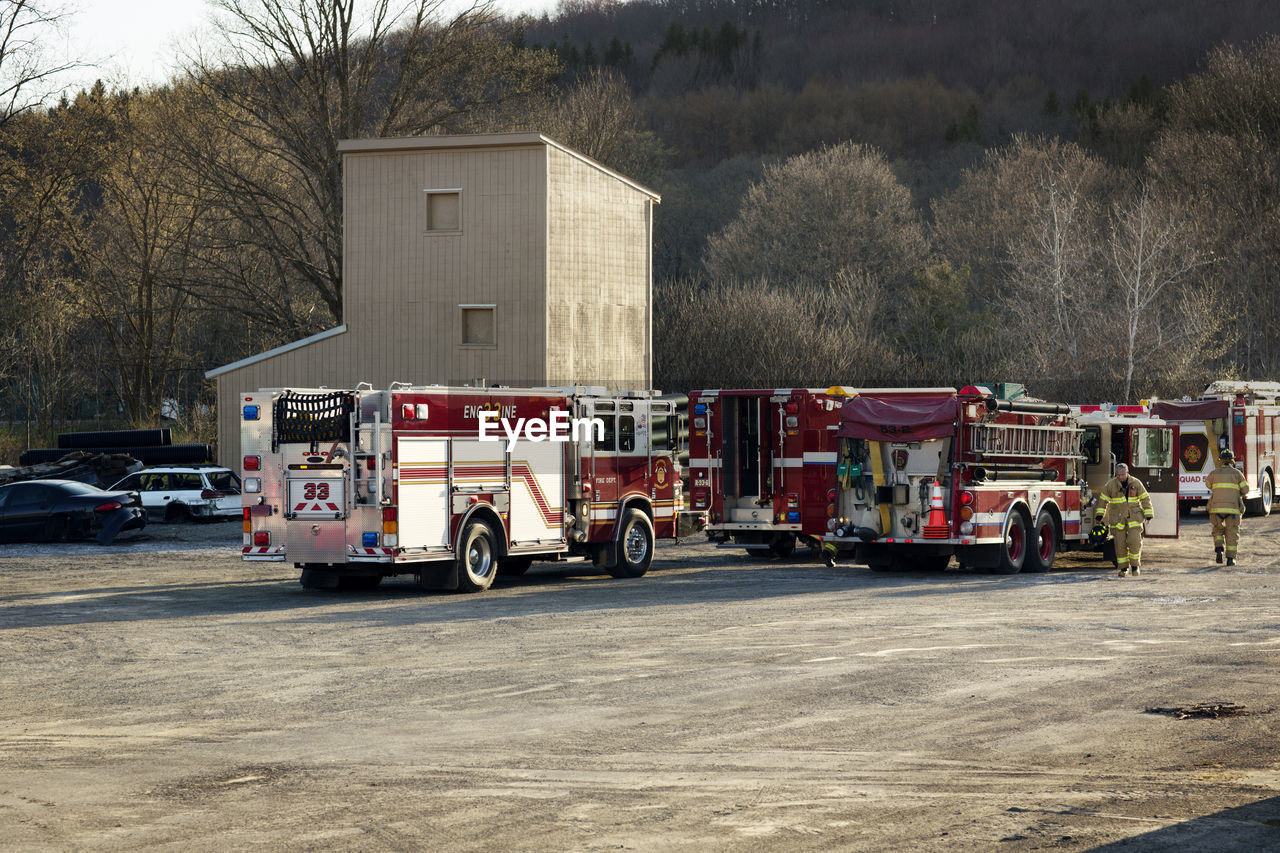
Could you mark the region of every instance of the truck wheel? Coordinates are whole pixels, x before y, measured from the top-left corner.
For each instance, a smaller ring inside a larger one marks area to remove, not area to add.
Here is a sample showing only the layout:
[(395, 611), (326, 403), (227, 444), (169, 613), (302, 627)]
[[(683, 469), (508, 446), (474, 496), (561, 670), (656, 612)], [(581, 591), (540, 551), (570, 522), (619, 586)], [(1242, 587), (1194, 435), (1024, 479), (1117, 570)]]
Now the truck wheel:
[(618, 578), (637, 578), (643, 576), (649, 569), (653, 555), (653, 538), (646, 516), (637, 509), (628, 509), (624, 515), (615, 544), (617, 558), (614, 566), (609, 568), (610, 574)]
[(770, 554), (777, 559), (786, 559), (792, 556), (796, 545), (796, 540), (795, 536), (789, 533), (779, 533), (771, 541), (768, 549)]
[(478, 521), (470, 521), (464, 530), (457, 556), (459, 591), (471, 593), (487, 590), (492, 585), (497, 569), (493, 534), (485, 523)]
[(498, 574), (502, 576), (510, 576), (512, 577), (524, 575), (531, 566), (533, 561), (531, 557), (510, 557), (500, 561), (498, 569)]
[(994, 571), (998, 574), (1015, 574), (1021, 571), (1027, 558), (1028, 544), (1028, 534), (1026, 521), (1020, 512), (1014, 511), (1009, 513), (1005, 523), (1003, 541), (1000, 551), (1000, 560)]
[(339, 578), (336, 572), (329, 570), (304, 567), (300, 579), (300, 585), (305, 589), (311, 590), (324, 589), (328, 590), (337, 589), (339, 585)]
[(1057, 525), (1049, 511), (1041, 510), (1037, 515), (1029, 538), (1024, 565), (1024, 571), (1039, 573), (1047, 572), (1051, 569), (1056, 555), (1058, 538)]
[(1273, 482), (1270, 472), (1264, 471), (1260, 481), (1261, 496), (1257, 499), (1247, 500), (1246, 505), (1247, 512), (1252, 515), (1265, 517), (1270, 515), (1273, 502)]

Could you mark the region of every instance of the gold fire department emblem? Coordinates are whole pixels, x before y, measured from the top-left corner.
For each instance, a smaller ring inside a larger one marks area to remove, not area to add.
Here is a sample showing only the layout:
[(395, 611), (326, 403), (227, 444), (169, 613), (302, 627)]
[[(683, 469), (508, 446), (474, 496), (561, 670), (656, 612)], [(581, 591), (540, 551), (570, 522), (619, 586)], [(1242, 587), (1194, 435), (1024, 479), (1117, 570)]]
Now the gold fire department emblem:
[(654, 475), (656, 484), (661, 487), (666, 485), (667, 477), (667, 467), (665, 463), (660, 462), (655, 465)]

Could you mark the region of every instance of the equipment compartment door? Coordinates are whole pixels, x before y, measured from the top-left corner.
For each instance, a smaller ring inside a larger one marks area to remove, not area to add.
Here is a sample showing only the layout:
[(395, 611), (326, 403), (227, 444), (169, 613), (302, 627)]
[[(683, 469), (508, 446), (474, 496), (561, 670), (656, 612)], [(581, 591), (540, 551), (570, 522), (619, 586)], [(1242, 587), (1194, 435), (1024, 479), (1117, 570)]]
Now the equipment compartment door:
[(1166, 426), (1135, 426), (1130, 428), (1130, 455), (1132, 472), (1144, 483), (1150, 496), (1154, 519), (1147, 524), (1146, 536), (1158, 538), (1177, 538), (1179, 530), (1178, 491), (1179, 471), (1174, 451), (1178, 446), (1178, 426)]
[(398, 438), (397, 450), (398, 472), (397, 484), (399, 505), (399, 541), (402, 548), (443, 548), (449, 545), (450, 502), (448, 476), (449, 440), (412, 437)]
[(514, 444), (511, 462), (511, 505), (509, 526), (511, 542), (521, 546), (537, 543), (564, 543), (565, 442), (543, 442), (519, 441)]

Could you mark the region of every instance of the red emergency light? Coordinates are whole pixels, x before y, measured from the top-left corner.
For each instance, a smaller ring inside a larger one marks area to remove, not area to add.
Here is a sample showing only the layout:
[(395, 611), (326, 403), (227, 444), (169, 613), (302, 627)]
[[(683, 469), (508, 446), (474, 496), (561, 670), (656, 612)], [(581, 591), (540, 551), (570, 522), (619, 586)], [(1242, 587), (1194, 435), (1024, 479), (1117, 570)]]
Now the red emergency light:
[(1098, 404), (1080, 405), (1080, 411), (1082, 414), (1087, 413), (1099, 412), (1103, 408)]
[(1116, 409), (1117, 414), (1145, 414), (1145, 408), (1140, 405), (1118, 405)]
[(243, 469), (247, 471), (255, 471), (260, 470), (260, 465), (261, 461), (259, 456), (255, 455), (247, 455), (243, 457)]

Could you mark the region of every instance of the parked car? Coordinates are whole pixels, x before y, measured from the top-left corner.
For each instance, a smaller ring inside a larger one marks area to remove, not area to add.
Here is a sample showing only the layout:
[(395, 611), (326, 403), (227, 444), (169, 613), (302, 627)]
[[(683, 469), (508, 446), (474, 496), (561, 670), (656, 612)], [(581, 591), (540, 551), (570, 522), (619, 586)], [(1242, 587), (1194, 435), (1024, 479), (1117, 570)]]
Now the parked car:
[(132, 474), (116, 483), (112, 488), (138, 492), (149, 518), (153, 520), (161, 519), (167, 522), (178, 522), (196, 519), (233, 518), (241, 516), (241, 482), (239, 476), (228, 468), (213, 466), (167, 466), (150, 468)]
[(109, 544), (121, 531), (141, 529), (147, 525), (139, 494), (124, 490), (105, 490), (81, 482), (66, 480), (31, 480), (0, 486), (0, 541), (11, 542), (40, 541), (61, 541), (92, 536), (101, 544)]

